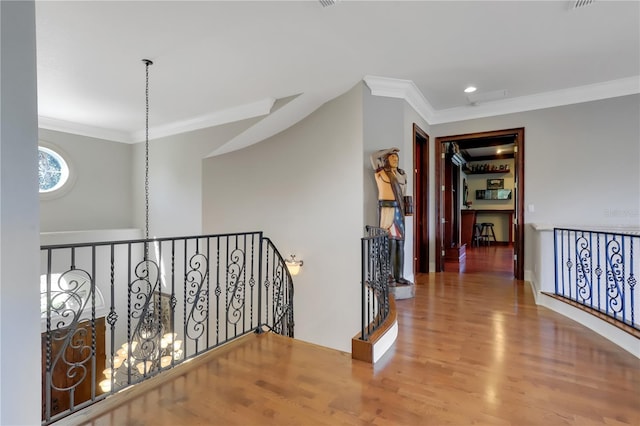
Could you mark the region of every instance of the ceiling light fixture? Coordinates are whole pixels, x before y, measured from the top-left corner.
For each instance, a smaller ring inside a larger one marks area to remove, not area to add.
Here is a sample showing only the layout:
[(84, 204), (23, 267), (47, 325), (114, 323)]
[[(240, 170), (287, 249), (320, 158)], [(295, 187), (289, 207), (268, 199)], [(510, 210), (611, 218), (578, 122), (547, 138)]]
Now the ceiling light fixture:
[(472, 93), (476, 91), (477, 89), (477, 88), (473, 86), (470, 86), (465, 89), (464, 90), (465, 93)]

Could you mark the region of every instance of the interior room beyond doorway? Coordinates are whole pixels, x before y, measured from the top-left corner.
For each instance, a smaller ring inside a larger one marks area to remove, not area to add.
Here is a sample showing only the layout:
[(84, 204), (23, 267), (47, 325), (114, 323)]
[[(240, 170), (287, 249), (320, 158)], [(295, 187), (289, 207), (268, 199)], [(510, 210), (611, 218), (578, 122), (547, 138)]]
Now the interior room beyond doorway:
[(523, 236), (518, 219), (522, 217), (523, 155), (524, 128), (436, 138), (436, 148), (439, 152), (436, 173), (437, 187), (442, 189), (440, 197), (436, 197), (439, 225), (436, 231), (436, 245), (440, 248), (436, 264), (439, 271), (478, 272), (504, 271), (521, 280), (523, 275)]

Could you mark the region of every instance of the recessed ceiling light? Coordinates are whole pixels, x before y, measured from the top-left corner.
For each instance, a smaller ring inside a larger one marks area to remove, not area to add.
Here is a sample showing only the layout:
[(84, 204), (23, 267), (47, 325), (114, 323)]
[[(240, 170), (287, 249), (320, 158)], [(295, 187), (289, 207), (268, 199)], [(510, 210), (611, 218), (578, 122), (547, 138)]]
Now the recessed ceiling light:
[(477, 89), (476, 87), (470, 86), (465, 89), (464, 90), (465, 93), (471, 93), (476, 91)]

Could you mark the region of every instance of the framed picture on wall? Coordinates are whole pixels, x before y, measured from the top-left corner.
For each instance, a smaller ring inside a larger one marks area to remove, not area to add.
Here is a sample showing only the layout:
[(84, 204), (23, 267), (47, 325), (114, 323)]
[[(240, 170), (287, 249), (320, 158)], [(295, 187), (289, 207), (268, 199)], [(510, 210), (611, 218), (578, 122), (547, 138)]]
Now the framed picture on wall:
[(504, 189), (504, 179), (487, 179), (487, 188), (488, 190), (499, 189)]

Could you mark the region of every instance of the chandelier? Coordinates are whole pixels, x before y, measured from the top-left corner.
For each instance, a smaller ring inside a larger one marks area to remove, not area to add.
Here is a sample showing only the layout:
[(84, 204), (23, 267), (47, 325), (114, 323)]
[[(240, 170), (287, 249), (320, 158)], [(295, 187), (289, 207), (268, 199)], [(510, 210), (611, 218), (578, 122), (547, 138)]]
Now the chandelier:
[(116, 352), (112, 353), (111, 366), (103, 371), (104, 380), (100, 381), (99, 385), (103, 392), (111, 392), (113, 385), (119, 386), (129, 383), (136, 382), (159, 369), (171, 366), (174, 360), (179, 361), (183, 356), (182, 342), (174, 332), (167, 318), (163, 318), (161, 314), (170, 312), (165, 296), (149, 284), (152, 282), (150, 271), (157, 271), (157, 264), (149, 258), (149, 78), (149, 66), (153, 64), (152, 60), (142, 59), (145, 66), (145, 167), (144, 189), (145, 197), (145, 230), (144, 257), (140, 265), (143, 272), (134, 283), (130, 283), (130, 289), (136, 283), (153, 290), (144, 293), (143, 301), (136, 312), (130, 315), (138, 320), (132, 333), (128, 335), (127, 340)]

